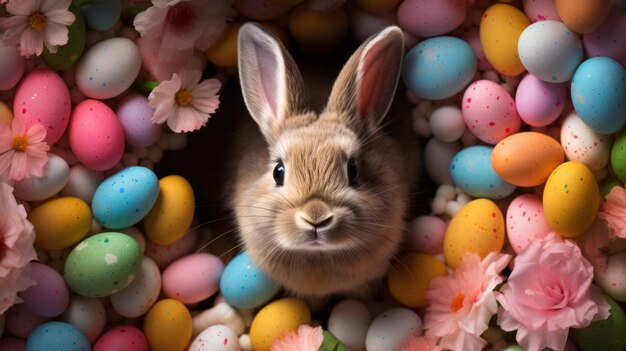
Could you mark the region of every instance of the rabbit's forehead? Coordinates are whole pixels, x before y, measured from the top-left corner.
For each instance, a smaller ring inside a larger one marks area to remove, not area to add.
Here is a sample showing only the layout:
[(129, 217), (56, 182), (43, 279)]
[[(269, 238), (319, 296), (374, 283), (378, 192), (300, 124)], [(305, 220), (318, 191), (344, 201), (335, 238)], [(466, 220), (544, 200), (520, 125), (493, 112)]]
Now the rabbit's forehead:
[(278, 157), (288, 162), (290, 159), (306, 157), (313, 158), (320, 156), (341, 158), (352, 157), (357, 153), (359, 146), (359, 142), (356, 134), (347, 128), (336, 124), (331, 124), (316, 123), (309, 126), (287, 131), (282, 133), (274, 150)]

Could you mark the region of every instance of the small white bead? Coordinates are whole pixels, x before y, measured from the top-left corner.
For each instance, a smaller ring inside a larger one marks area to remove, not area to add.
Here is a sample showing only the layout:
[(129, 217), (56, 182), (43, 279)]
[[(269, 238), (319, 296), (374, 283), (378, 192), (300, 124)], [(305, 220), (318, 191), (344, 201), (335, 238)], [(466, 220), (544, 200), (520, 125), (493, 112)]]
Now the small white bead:
[(424, 118), (418, 118), (413, 121), (413, 126), (416, 133), (421, 137), (427, 137), (431, 135), (431, 132), (428, 120)]
[(452, 185), (446, 184), (442, 184), (444, 185), (440, 185), (436, 192), (435, 198), (436, 197), (441, 197), (445, 199), (447, 201), (451, 201), (455, 199), (457, 195), (455, 189)]
[(462, 207), (463, 206), (456, 201), (450, 201), (446, 204), (446, 208), (445, 212), (448, 216), (453, 217)]
[(433, 213), (438, 214), (440, 215), (445, 213), (446, 208), (447, 204), (447, 200), (441, 197), (435, 197), (432, 202), (431, 207)]

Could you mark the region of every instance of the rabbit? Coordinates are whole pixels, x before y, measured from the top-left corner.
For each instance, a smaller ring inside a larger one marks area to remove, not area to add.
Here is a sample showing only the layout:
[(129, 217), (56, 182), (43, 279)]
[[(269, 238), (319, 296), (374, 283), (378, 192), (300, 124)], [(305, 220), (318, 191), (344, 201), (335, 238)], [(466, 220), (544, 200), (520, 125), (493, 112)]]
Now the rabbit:
[(281, 285), (288, 293), (305, 298), (323, 298), (339, 294), (356, 296), (371, 290), (372, 284), (385, 276), (399, 251), (405, 234), (404, 218), (417, 176), (417, 149), (406, 151), (399, 140), (395, 140), (382, 132), (382, 122), (394, 97), (401, 69), (404, 47), (402, 30), (394, 26), (386, 28), (363, 43), (345, 64), (333, 85), (325, 108), (319, 114), (307, 108), (302, 76), (290, 54), (280, 42), (258, 25), (247, 23), (240, 28), (238, 40), (239, 76), (244, 102), (255, 124), (253, 129), (241, 131), (242, 150), (237, 158), (229, 202), (233, 210), (241, 242), (255, 263), (273, 280)]

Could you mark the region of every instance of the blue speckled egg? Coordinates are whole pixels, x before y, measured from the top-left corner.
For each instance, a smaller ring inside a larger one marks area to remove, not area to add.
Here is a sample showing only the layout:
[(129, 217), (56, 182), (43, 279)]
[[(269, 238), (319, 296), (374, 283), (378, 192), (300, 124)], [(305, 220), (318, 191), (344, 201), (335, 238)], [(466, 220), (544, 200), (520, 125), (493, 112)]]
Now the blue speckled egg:
[(571, 87), (571, 97), (575, 110), (581, 119), (591, 128), (595, 131), (602, 134), (610, 134), (619, 130), (626, 122), (626, 70), (616, 60), (606, 57), (596, 57), (585, 60), (576, 70), (573, 77)]
[(411, 92), (422, 98), (433, 100), (445, 99), (463, 90), (471, 81), (475, 74), (477, 65), (475, 55), (468, 43), (455, 37), (443, 36), (424, 40), (410, 50), (405, 59), (402, 74), (403, 80)]
[(133, 166), (121, 170), (103, 181), (96, 190), (92, 202), (92, 211), (95, 219), (104, 227), (112, 229), (120, 229), (129, 227), (137, 223), (144, 218), (156, 202), (159, 192), (159, 184), (158, 179), (152, 170), (141, 166)]
[(35, 329), (27, 338), (26, 351), (92, 351), (89, 342), (83, 333), (78, 329), (69, 323), (53, 321), (42, 324)]
[(451, 177), (456, 185), (469, 195), (478, 198), (501, 199), (511, 194), (517, 187), (503, 180), (495, 171), (492, 166), (491, 161), (492, 147), (482, 146), (472, 146), (462, 150), (454, 156), (450, 166)]
[(260, 268), (255, 265), (248, 253), (244, 251), (229, 262), (222, 274), (220, 284), (221, 292), (229, 304), (237, 308), (249, 309), (258, 307), (269, 301), (279, 290), (280, 286), (269, 278)]
[(122, 9), (122, 0), (99, 0), (99, 1), (87, 3), (80, 8), (84, 15), (88, 27), (100, 31), (106, 31), (112, 28), (117, 23), (120, 18)]

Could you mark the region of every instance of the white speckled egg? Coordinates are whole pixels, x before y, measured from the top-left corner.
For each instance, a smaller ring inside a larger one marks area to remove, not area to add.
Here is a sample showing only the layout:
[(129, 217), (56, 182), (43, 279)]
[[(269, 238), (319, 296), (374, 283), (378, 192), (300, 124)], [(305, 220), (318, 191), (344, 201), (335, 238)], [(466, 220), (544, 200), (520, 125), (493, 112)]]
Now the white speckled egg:
[(187, 351), (240, 351), (238, 335), (233, 330), (226, 326), (222, 325), (214, 325), (201, 332), (193, 341)]
[(90, 343), (93, 343), (103, 332), (107, 321), (105, 309), (100, 299), (84, 297), (79, 295), (74, 295), (71, 299), (68, 307), (61, 317), (61, 320), (71, 324), (80, 330), (86, 336)]
[(573, 111), (564, 120), (561, 127), (560, 141), (567, 159), (581, 162), (594, 171), (602, 169), (608, 164), (610, 155), (612, 140), (610, 136), (604, 135), (596, 132), (592, 129)]
[(161, 286), (161, 275), (158, 267), (154, 261), (147, 256), (143, 256), (140, 267), (133, 282), (125, 288), (111, 296), (111, 303), (114, 310), (124, 317), (131, 318), (136, 318), (145, 314), (152, 306), (156, 301), (159, 295)]
[(49, 158), (43, 169), (43, 177), (31, 176), (15, 183), (15, 188), (14, 193), (17, 198), (28, 201), (39, 201), (44, 200), (58, 193), (67, 183), (69, 179), (69, 167), (66, 161), (62, 158), (53, 153), (49, 153)]
[(395, 351), (400, 350), (402, 343), (408, 338), (412, 336), (420, 336), (422, 333), (423, 324), (421, 319), (417, 313), (407, 308), (397, 307), (385, 311), (375, 318), (368, 330), (366, 338), (366, 349), (369, 351)]
[(328, 322), (328, 330), (351, 350), (356, 351), (365, 350), (365, 342), (367, 333), (371, 318), (369, 311), (365, 305), (357, 300), (349, 299), (339, 302), (332, 310)]
[[(626, 302), (626, 254), (617, 254), (607, 258), (606, 267), (603, 269), (596, 269), (596, 273), (594, 276), (594, 280), (599, 287), (608, 295), (620, 302)], [(610, 251), (617, 251), (626, 248), (626, 240), (618, 239), (610, 244)]]

